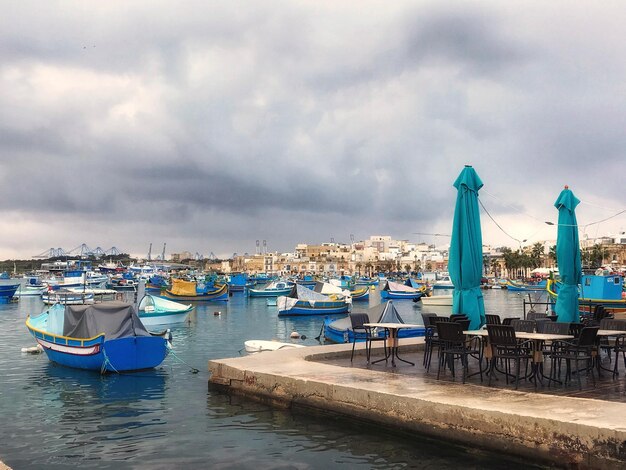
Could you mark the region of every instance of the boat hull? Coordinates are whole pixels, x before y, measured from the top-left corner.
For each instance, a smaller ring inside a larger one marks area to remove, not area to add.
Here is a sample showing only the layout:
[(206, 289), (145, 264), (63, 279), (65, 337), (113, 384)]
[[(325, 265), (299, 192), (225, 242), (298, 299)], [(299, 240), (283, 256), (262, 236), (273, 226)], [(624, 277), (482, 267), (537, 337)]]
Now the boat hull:
[[(327, 341), (335, 343), (351, 343), (355, 341), (354, 337), (354, 333), (351, 329), (339, 328), (334, 327), (333, 324), (336, 319), (332, 318), (328, 318), (324, 320), (324, 337)], [(414, 328), (412, 329), (400, 329), (398, 332), (398, 338), (404, 338), (423, 337), (425, 334), (425, 328)], [(362, 338), (357, 338), (355, 342), (363, 342), (366, 340)], [(384, 333), (380, 331), (378, 336), (382, 337)]]
[(103, 335), (88, 339), (78, 339), (48, 334), (42, 331), (32, 328), (27, 321), (27, 327), (37, 342), (44, 350), (51, 361), (72, 368), (88, 370), (114, 372), (124, 372), (154, 368), (164, 360), (169, 350), (166, 339), (159, 336), (129, 337), (107, 340)]
[(347, 313), (349, 310), (349, 304), (342, 302), (314, 302), (312, 306), (310, 301), (298, 301), (294, 306), (286, 310), (278, 310), (278, 316), (298, 316), (321, 315), (331, 315)]
[(161, 325), (159, 326), (181, 323), (185, 322), (192, 308), (190, 308), (183, 312), (174, 312), (148, 313), (140, 312), (139, 317), (144, 325), (145, 326), (154, 326)]
[(248, 289), (248, 295), (251, 297), (275, 297), (287, 295), (292, 291), (292, 286), (284, 289), (268, 289), (264, 290), (262, 289)]
[(381, 290), (381, 299), (418, 299), (423, 298), (424, 294), (420, 292), (416, 293), (412, 292), (394, 291)]
[(227, 301), (228, 297), (229, 289), (227, 284), (223, 284), (218, 288), (212, 291), (201, 294), (193, 295), (178, 295), (173, 293), (169, 290), (166, 290), (160, 297), (181, 302), (215, 301)]
[(450, 296), (440, 296), (422, 297), (421, 300), (424, 306), (453, 306), (453, 298), (450, 294)]

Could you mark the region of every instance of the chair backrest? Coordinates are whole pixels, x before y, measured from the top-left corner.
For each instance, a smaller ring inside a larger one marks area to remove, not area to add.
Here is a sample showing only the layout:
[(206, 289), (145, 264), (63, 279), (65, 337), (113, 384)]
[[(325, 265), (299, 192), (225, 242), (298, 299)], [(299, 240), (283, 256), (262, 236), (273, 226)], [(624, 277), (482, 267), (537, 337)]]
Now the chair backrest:
[(440, 316), (438, 316), (433, 319), (431, 319), (431, 322), (437, 323), (444, 322), (451, 322), (450, 317)]
[(611, 330), (626, 330), (626, 320), (619, 320), (604, 318), (600, 322), (600, 329)]
[(517, 317), (508, 317), (510, 318), (505, 318), (502, 320), (502, 324), (511, 326), (510, 325), (513, 320), (518, 320), (521, 318)]
[(462, 332), (462, 328), (460, 324), (456, 322), (437, 322), (437, 328), (440, 340), (449, 342), (460, 343), (464, 342), (464, 336)]
[(593, 346), (597, 337), (597, 333), (600, 327), (583, 327), (578, 340), (578, 346)]
[(459, 318), (460, 319), (456, 319), (453, 323), (456, 323), (460, 325), (463, 332), (464, 331), (469, 330), (470, 325), (471, 321), (469, 319), (465, 319)]
[(423, 321), (423, 322), (426, 327), (430, 326), (434, 326), (434, 324), (431, 324), (431, 319), (437, 317), (437, 314), (433, 313), (423, 313), (421, 314)]
[(497, 347), (498, 346), (514, 347), (518, 345), (517, 341), (514, 328), (512, 326), (502, 325), (496, 325), (488, 324), (487, 327), (488, 335), (490, 344)]
[(528, 320), (548, 319), (546, 314), (542, 312), (535, 312), (531, 311), (527, 313), (526, 318)]
[(575, 337), (575, 338), (579, 338), (584, 325), (580, 323), (570, 323), (568, 334), (569, 334)]
[(363, 329), (364, 328), (363, 324), (366, 323), (370, 322), (369, 317), (366, 313), (350, 313), (349, 315), (351, 322), (352, 329), (359, 328)]
[(469, 320), (469, 318), (464, 314), (454, 314), (450, 316), (450, 321), (454, 322), (460, 319), (461, 320)]
[(531, 320), (512, 320), (511, 325), (515, 331), (531, 333), (535, 331), (535, 321)]
[(499, 315), (491, 314), (487, 314), (485, 315), (486, 319), (486, 324), (489, 325), (498, 325), (502, 324), (501, 320)]
[(548, 321), (540, 321), (536, 323), (538, 333), (567, 335), (569, 333), (570, 323), (563, 323)]

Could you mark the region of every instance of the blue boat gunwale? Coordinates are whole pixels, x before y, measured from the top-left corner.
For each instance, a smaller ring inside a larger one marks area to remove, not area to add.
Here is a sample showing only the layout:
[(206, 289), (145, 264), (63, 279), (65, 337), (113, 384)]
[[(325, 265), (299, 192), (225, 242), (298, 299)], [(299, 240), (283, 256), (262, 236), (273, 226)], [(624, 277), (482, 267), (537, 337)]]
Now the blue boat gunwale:
[[(32, 332), (35, 337), (55, 344), (82, 347), (90, 347), (104, 342), (106, 334), (102, 333), (90, 338), (74, 338), (50, 333), (35, 327), (30, 322), (32, 316), (28, 315), (26, 321), (27, 328)], [(70, 344), (71, 341), (80, 343), (78, 344)]]

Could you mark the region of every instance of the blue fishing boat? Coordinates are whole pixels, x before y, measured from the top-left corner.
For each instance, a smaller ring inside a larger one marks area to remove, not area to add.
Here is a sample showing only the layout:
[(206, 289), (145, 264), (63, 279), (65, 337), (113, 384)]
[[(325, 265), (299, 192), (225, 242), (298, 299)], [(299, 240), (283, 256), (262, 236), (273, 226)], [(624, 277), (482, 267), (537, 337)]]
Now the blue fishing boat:
[(148, 294), (140, 301), (138, 308), (138, 315), (142, 322), (145, 326), (166, 325), (185, 322), (188, 317), (189, 313), (193, 310), (193, 306), (189, 304), (186, 305), (156, 296)]
[(283, 281), (277, 281), (269, 283), (266, 287), (260, 289), (248, 288), (247, 290), (249, 297), (275, 297), (287, 295), (291, 292), (293, 285), (294, 284)]
[(131, 304), (114, 301), (92, 305), (70, 306), (54, 305), (37, 316), (27, 316), (26, 326), (37, 342), (44, 350), (51, 361), (69, 367), (106, 372), (123, 372), (147, 369), (155, 367), (162, 363), (169, 351), (170, 345), (168, 339), (161, 335), (154, 335), (146, 330)]
[(248, 275), (245, 273), (235, 273), (231, 274), (228, 282), (228, 285), (230, 292), (243, 292), (246, 287), (252, 287), (254, 284), (248, 281)]
[[(623, 277), (618, 275), (583, 275), (581, 285), (579, 285), (579, 302), (582, 310), (588, 310), (599, 304), (613, 313), (623, 314), (626, 310), (626, 298), (624, 298), (623, 283)], [(551, 278), (547, 283), (546, 290), (548, 295), (552, 300), (556, 301), (558, 294), (560, 283)], [(624, 318), (624, 315), (619, 315), (620, 320)]]
[[(354, 341), (354, 333), (351, 327), (351, 321), (349, 317), (340, 318), (326, 317), (324, 320), (323, 332), (325, 340), (335, 343), (350, 343)], [(369, 317), (371, 322), (388, 323), (404, 323), (391, 300), (387, 302), (376, 306), (366, 312)], [(425, 335), (425, 328), (399, 329), (399, 338), (421, 337)], [(381, 336), (384, 334), (384, 330), (380, 330), (377, 335)], [(357, 342), (361, 342), (365, 340), (358, 337)]]
[(545, 291), (547, 286), (547, 281), (543, 280), (535, 284), (529, 284), (517, 283), (513, 281), (508, 280), (505, 285), (506, 289), (513, 292), (536, 292)]
[(436, 280), (432, 285), (433, 290), (434, 289), (454, 289), (454, 286), (449, 275), (443, 275), (440, 279)]
[(197, 281), (188, 281), (176, 278), (172, 278), (172, 287), (165, 290), (162, 296), (169, 299), (181, 302), (198, 301), (227, 301), (229, 291), (228, 284), (215, 284), (211, 283), (203, 284), (198, 284)]
[(308, 287), (316, 286), (315, 285), (318, 281), (311, 275), (305, 275), (301, 278), (296, 280), (297, 284)]
[(408, 285), (394, 282), (388, 280), (385, 285), (381, 291), (381, 299), (410, 299), (412, 300), (419, 299), (425, 295), (425, 288), (419, 288), (409, 287)]
[(353, 301), (369, 300), (370, 287), (362, 287), (360, 288), (354, 288), (351, 292), (351, 297)]
[(350, 306), (350, 299), (336, 294), (326, 295), (303, 286), (296, 284), (288, 296), (281, 296), (277, 298), (277, 307), (279, 316), (318, 315), (340, 314), (349, 312)]
[(378, 285), (379, 283), (379, 279), (374, 279), (367, 277), (361, 277), (355, 281), (355, 285), (358, 286), (365, 286)]
[(0, 284), (0, 303), (7, 303), (15, 296), (16, 292), (20, 286), (20, 283), (14, 283), (10, 282), (12, 283)]

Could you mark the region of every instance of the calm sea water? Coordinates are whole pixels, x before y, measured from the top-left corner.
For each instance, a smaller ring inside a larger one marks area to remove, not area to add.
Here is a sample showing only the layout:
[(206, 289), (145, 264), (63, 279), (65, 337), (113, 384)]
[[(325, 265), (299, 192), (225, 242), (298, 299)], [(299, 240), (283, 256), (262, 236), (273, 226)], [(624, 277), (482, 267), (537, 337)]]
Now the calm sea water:
[[(24, 325), (27, 314), (41, 312), (44, 306), (38, 298), (23, 298), (17, 303), (0, 306), (0, 459), (15, 469), (42, 468), (141, 468), (296, 469), (345, 467), (351, 468), (515, 468), (523, 465), (506, 457), (467, 449), (413, 434), (403, 434), (333, 415), (300, 410), (286, 411), (208, 390), (207, 361), (212, 358), (237, 357), (246, 339), (274, 339), (289, 341), (290, 332), (296, 331), (307, 336), (303, 344), (317, 344), (322, 318), (285, 319), (277, 317), (275, 307), (267, 307), (265, 299), (250, 299), (236, 293), (227, 303), (197, 305), (188, 323), (172, 328), (174, 351), (157, 370), (134, 374), (101, 376), (97, 373), (69, 369), (50, 363), (46, 356), (21, 354), (20, 348), (35, 345)], [(495, 290), (484, 292), (487, 312), (521, 317), (522, 301), (518, 294)], [(395, 305), (407, 322), (421, 322), (421, 306), (410, 301), (396, 301)], [(372, 292), (370, 304), (380, 303), (378, 292)], [(176, 357), (201, 371), (196, 375)]]

